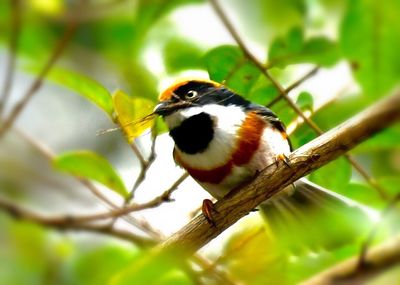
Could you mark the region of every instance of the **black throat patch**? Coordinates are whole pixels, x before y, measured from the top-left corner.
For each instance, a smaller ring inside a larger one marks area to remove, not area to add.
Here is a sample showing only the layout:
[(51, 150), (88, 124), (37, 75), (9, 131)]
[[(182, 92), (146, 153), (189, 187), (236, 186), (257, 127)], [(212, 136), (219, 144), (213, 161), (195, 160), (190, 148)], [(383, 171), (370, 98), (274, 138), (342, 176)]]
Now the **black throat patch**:
[(169, 132), (170, 136), (174, 139), (175, 143), (180, 150), (188, 154), (194, 154), (203, 152), (208, 146), (214, 136), (213, 121), (210, 115), (206, 113), (202, 112), (187, 119), (182, 122), (181, 125), (173, 129)]

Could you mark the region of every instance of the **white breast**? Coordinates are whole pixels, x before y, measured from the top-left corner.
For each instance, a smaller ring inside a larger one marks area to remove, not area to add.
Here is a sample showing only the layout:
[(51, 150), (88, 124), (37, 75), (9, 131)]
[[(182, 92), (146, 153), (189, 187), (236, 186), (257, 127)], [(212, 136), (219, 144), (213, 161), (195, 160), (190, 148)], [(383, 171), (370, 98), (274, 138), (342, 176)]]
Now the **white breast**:
[(190, 167), (204, 170), (211, 169), (222, 165), (229, 161), (234, 150), (238, 139), (237, 134), (238, 129), (243, 122), (246, 116), (241, 107), (235, 106), (223, 106), (215, 104), (211, 104), (201, 107), (193, 107), (177, 112), (165, 119), (170, 129), (180, 125), (183, 120), (197, 114), (204, 112), (209, 113), (215, 122), (214, 137), (205, 151), (195, 154), (187, 154), (176, 149), (181, 159)]
[(262, 143), (248, 164), (241, 166), (234, 166), (232, 173), (223, 180), (221, 184), (200, 183), (204, 189), (205, 189), (213, 196), (218, 199), (225, 195), (236, 187), (253, 178), (256, 173), (271, 165), (275, 165), (277, 155), (281, 154), (290, 155), (290, 147), (289, 143), (278, 130), (268, 127), (264, 129), (264, 130)]

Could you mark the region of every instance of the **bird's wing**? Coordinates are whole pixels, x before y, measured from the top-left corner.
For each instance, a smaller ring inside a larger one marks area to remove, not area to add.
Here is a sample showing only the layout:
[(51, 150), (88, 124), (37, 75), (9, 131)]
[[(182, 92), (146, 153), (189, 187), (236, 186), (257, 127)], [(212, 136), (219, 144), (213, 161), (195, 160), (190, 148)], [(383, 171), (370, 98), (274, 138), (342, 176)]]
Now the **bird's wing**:
[(329, 250), (338, 249), (350, 244), (361, 237), (366, 234), (373, 224), (377, 222), (380, 217), (378, 211), (374, 210), (343, 196), (315, 184), (304, 178), (294, 183), (294, 191), (289, 191), (288, 195), (281, 195), (270, 201), (260, 205), (260, 212), (267, 222), (270, 228), (272, 233), (276, 238), (278, 246), (294, 255), (300, 255), (312, 252), (318, 252)]

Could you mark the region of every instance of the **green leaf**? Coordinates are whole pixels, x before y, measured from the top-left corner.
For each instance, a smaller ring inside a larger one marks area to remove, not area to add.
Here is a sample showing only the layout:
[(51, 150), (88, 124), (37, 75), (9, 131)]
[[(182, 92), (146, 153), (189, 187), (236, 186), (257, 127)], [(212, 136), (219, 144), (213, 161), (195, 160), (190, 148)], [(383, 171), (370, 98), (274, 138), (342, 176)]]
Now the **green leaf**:
[(188, 285), (192, 283), (179, 267), (180, 262), (179, 255), (168, 253), (143, 252), (143, 253), (132, 261), (131, 264), (126, 267), (111, 278), (108, 285), (119, 285), (142, 284), (153, 284), (158, 285), (177, 284)]
[(377, 190), (373, 188), (368, 185), (359, 183), (353, 182), (343, 187), (343, 190), (339, 192), (348, 198), (349, 198), (362, 204), (379, 209), (383, 208), (388, 202), (382, 200), (381, 196), (378, 194)]
[(386, 191), (389, 195), (394, 197), (400, 193), (400, 177), (398, 176), (390, 176), (388, 175), (377, 179), (377, 181)]
[(127, 197), (129, 194), (121, 178), (110, 163), (103, 157), (91, 151), (74, 151), (70, 152), (64, 153), (54, 158), (53, 164), (56, 169), (63, 172), (80, 177), (94, 180), (106, 186), (123, 197)]
[(164, 60), (167, 71), (171, 73), (178, 72), (187, 69), (198, 69), (203, 68), (202, 60), (203, 52), (200, 47), (184, 38), (172, 38), (166, 45), (163, 52), (164, 56)]
[(244, 96), (248, 94), (260, 75), (260, 72), (257, 67), (247, 61), (240, 49), (236, 46), (224, 45), (216, 48), (208, 52), (205, 57), (205, 62), (210, 78), (218, 82), (224, 82), (224, 84), (239, 94)]
[[(110, 277), (124, 268), (128, 266), (137, 253), (122, 246), (114, 244), (106, 244), (104, 246), (92, 249), (92, 248), (85, 252), (80, 252), (72, 263), (72, 271), (68, 273), (73, 279), (75, 285), (91, 285), (106, 284)], [(96, 272), (96, 274), (92, 273)]]
[(275, 99), (279, 94), (277, 90), (272, 84), (269, 84), (258, 88), (254, 88), (247, 97), (247, 99), (255, 103), (261, 104), (262, 105), (266, 105)]
[(304, 37), (302, 29), (299, 27), (295, 27), (289, 31), (287, 38), (287, 47), (289, 51), (293, 53), (300, 52), (301, 52), (302, 48), (304, 44)]
[(355, 96), (347, 96), (334, 101), (325, 106), (313, 115), (313, 118), (317, 125), (324, 130), (328, 130), (336, 126), (344, 121), (349, 118), (353, 116), (365, 108), (369, 105), (369, 103), (366, 97), (358, 94)]
[(386, 129), (365, 141), (355, 148), (352, 152), (361, 153), (376, 152), (378, 151), (400, 149), (400, 123), (394, 126)]
[(314, 172), (309, 176), (310, 180), (317, 184), (322, 186), (330, 190), (341, 192), (342, 189), (343, 192), (343, 187), (346, 187), (350, 180), (352, 172), (351, 166), (345, 158), (341, 157), (333, 161)]
[(269, 65), (273, 66), (284, 67), (291, 64), (304, 63), (312, 63), (324, 66), (330, 66), (334, 64), (339, 60), (340, 56), (339, 50), (336, 43), (324, 37), (314, 37), (304, 41), (303, 31), (297, 27), (289, 31), (285, 37), (279, 37), (274, 40), (270, 47), (268, 55)]
[(308, 125), (304, 124), (296, 128), (295, 132), (290, 137), (290, 139), (294, 149), (295, 149), (309, 142), (315, 138), (317, 137), (315, 131), (311, 129)]
[(392, 89), (396, 84), (400, 82), (400, 57), (398, 51), (400, 44), (400, 37), (398, 36), (400, 29), (400, 18), (397, 13), (400, 9), (400, 1), (384, 1), (380, 2), (373, 0), (354, 0), (348, 2), (348, 9), (343, 19), (340, 32), (340, 40), (342, 49), (345, 56), (352, 64), (354, 75), (363, 88), (363, 92), (371, 99), (381, 96)]
[[(111, 117), (113, 113), (113, 106), (111, 96), (107, 89), (95, 80), (90, 78), (85, 75), (69, 70), (57, 68), (52, 68), (48, 74), (46, 78), (54, 82), (75, 92), (79, 95), (87, 99), (96, 105), (105, 112)], [(38, 68), (29, 68), (29, 70), (38, 71)]]
[(312, 110), (313, 108), (313, 97), (310, 93), (306, 92), (301, 92), (298, 96), (296, 103), (299, 107), (300, 109), (304, 111), (307, 110)]
[(134, 98), (129, 96), (121, 90), (118, 90), (113, 93), (112, 97), (117, 118), (117, 120), (127, 138), (130, 143), (137, 137), (142, 134), (145, 130), (150, 128), (153, 124), (154, 118), (153, 116), (147, 117), (147, 115), (151, 114), (154, 108), (154, 103), (148, 99), (137, 97), (139, 98)]

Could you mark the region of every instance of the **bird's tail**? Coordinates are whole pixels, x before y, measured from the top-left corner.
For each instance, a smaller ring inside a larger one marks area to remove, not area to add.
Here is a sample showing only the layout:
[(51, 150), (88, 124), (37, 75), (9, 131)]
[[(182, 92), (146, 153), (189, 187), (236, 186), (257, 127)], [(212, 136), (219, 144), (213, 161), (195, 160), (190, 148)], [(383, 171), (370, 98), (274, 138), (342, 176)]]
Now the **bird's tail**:
[(323, 188), (305, 179), (301, 179), (292, 186), (292, 189), (287, 189), (290, 193), (284, 195), (280, 195), (268, 202), (260, 205), (260, 209), (263, 216), (267, 221), (273, 235), (283, 249), (288, 251), (293, 254), (300, 254), (312, 251), (328, 250), (341, 247), (365, 236), (374, 223), (378, 221), (380, 216), (378, 212), (336, 193)]

